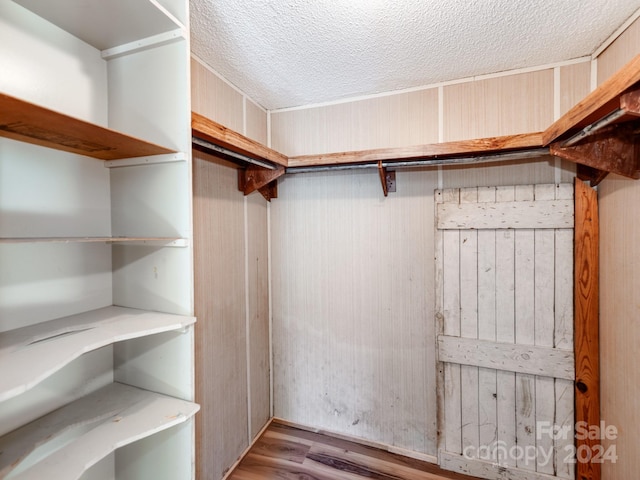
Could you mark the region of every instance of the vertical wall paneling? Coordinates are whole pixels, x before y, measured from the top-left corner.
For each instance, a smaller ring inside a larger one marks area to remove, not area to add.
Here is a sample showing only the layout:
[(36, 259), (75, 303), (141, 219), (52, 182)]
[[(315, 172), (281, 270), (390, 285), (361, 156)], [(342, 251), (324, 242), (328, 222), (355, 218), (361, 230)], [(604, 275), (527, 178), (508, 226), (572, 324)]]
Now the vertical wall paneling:
[(245, 119), (246, 127), (245, 135), (248, 137), (261, 143), (267, 146), (267, 112), (248, 99), (245, 102), (246, 106), (245, 111), (246, 115)]
[(197, 420), (197, 465), (199, 477), (220, 480), (270, 418), (269, 355), (267, 216), (266, 201), (258, 194), (245, 197), (237, 188), (237, 171), (234, 166), (201, 153), (196, 153), (194, 165), (194, 238), (196, 285), (196, 314), (199, 319), (196, 328), (196, 396), (204, 411)]
[(444, 86), (444, 141), (450, 141), (542, 131), (553, 122), (553, 69), (498, 77)]
[(433, 88), (413, 92), (378, 97), (333, 105), (271, 112), (272, 148), (291, 156), (313, 153), (324, 153), (434, 143), (438, 141), (438, 90)]
[(640, 433), (635, 426), (640, 424), (640, 411), (637, 400), (640, 396), (640, 372), (635, 361), (637, 354), (637, 340), (640, 336), (640, 306), (637, 300), (637, 293), (640, 286), (640, 261), (635, 252), (635, 246), (640, 240), (640, 228), (634, 217), (635, 206), (640, 205), (640, 183), (617, 176), (609, 176), (598, 189), (600, 221), (600, 364), (601, 420), (617, 429), (617, 436), (611, 436), (602, 441), (605, 450), (617, 454), (617, 461), (605, 461), (602, 465), (602, 479), (609, 480), (633, 477), (640, 468)]
[(251, 408), (249, 414), (250, 424), (250, 439), (254, 439), (270, 418), (270, 353), (269, 330), (269, 269), (267, 213), (267, 201), (258, 193), (246, 197), (247, 265), (247, 318), (249, 386)]
[(245, 296), (244, 219), (243, 196), (237, 189), (236, 168), (217, 163), (194, 151), (194, 235), (196, 316), (200, 319), (196, 326), (196, 401), (201, 404), (203, 414), (197, 418), (197, 467), (199, 478), (221, 479), (223, 475), (248, 445), (247, 430), (247, 377)]
[(599, 85), (613, 75), (618, 70), (639, 53), (640, 37), (640, 19), (638, 19), (623, 33), (603, 52), (597, 58), (597, 84)]
[(434, 455), (436, 436), (435, 361), (433, 311), (433, 192), (436, 180), (436, 170), (398, 171), (399, 193), (385, 199), (381, 194), (377, 172), (303, 174), (286, 177), (281, 183), (278, 200), (271, 203), (274, 387), (274, 412), (276, 417), (420, 453)]
[(191, 74), (192, 108), (194, 112), (201, 114), (221, 124), (238, 132), (243, 132), (243, 95), (236, 90), (215, 74), (196, 58), (192, 56), (191, 61)]
[(560, 73), (560, 108), (559, 113), (562, 115), (584, 98), (590, 91), (590, 87), (591, 67), (589, 61), (559, 67)]
[[(640, 240), (640, 230), (633, 217), (636, 206), (640, 204), (640, 183), (611, 174), (598, 187), (600, 226), (600, 382), (601, 420), (616, 429), (617, 434), (612, 434), (602, 440), (604, 451), (612, 455), (602, 465), (602, 479), (609, 480), (634, 477), (640, 469), (640, 436), (634, 425), (640, 424), (640, 411), (637, 400), (640, 395), (640, 373), (636, 367), (637, 341), (640, 336), (638, 317), (640, 310), (637, 300), (637, 292), (640, 287), (640, 264), (634, 248)], [(597, 83), (602, 83), (640, 51), (640, 19), (636, 21), (597, 58)]]

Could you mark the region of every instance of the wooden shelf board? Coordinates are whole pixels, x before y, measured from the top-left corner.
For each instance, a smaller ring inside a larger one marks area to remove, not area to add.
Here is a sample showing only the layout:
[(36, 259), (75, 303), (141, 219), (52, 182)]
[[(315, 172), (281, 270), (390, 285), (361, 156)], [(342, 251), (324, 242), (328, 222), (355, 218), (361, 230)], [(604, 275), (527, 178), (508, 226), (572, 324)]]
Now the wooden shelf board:
[(542, 147), (542, 137), (540, 132), (539, 133), (525, 134), (432, 144), (428, 144), (408, 147), (392, 148), (345, 152), (327, 154), (290, 157), (288, 161), (288, 167), (307, 167), (365, 163), (393, 160), (441, 159), (468, 156), (478, 156), (506, 152), (510, 152), (532, 148)]
[(15, 2), (100, 50), (104, 50), (179, 28), (183, 28), (182, 24), (158, 8), (154, 2), (147, 0), (140, 1), (122, 0), (63, 0), (50, 1), (32, 0), (14, 0)]
[(162, 245), (181, 244), (187, 241), (186, 239), (177, 237), (5, 237), (0, 239), (0, 244), (25, 243), (138, 243), (156, 245)]
[(175, 151), (75, 118), (48, 109), (5, 94), (0, 94), (0, 136), (24, 142), (104, 160), (110, 160), (162, 154), (175, 153)]
[(287, 166), (288, 162), (286, 156), (232, 130), (199, 114), (192, 112), (192, 135), (203, 140), (228, 149), (234, 152), (259, 160), (264, 160), (280, 166)]
[(200, 409), (197, 404), (120, 384), (114, 383), (61, 408), (0, 438), (0, 477), (4, 478), (8, 473), (15, 469), (11, 478), (26, 480), (49, 478), (77, 479), (94, 464), (118, 448), (161, 431), (188, 420)]
[(116, 342), (184, 328), (196, 322), (194, 317), (168, 314), (114, 306), (91, 311), (5, 332), (0, 334), (0, 402), (23, 393), (85, 353)]
[[(640, 85), (640, 56), (639, 54), (613, 76), (604, 82), (543, 132), (543, 144), (547, 145), (555, 141), (566, 138), (597, 121), (620, 107), (619, 97), (634, 86)], [(617, 120), (617, 124), (632, 119), (637, 120), (638, 116), (626, 115)]]

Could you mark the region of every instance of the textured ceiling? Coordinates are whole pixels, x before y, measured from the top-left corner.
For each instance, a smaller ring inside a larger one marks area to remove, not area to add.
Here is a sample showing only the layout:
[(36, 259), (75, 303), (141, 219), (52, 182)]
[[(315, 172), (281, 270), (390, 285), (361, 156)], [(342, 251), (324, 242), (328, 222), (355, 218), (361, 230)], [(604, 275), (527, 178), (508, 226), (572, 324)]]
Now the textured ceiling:
[(191, 0), (192, 52), (265, 108), (274, 109), (331, 101), (349, 97), (407, 88), (484, 74), (569, 60), (591, 54), (640, 7), (640, 0), (244, 0)]

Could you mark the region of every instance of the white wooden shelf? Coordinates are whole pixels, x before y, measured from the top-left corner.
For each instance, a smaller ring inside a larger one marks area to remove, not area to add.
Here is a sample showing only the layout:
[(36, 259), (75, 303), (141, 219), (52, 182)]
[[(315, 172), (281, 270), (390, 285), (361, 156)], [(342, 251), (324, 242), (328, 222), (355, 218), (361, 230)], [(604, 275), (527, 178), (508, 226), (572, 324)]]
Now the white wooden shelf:
[(13, 330), (0, 334), (0, 402), (25, 392), (81, 355), (88, 352), (116, 342), (185, 328), (195, 322), (195, 317), (154, 312), (113, 306), (103, 308), (34, 325)]
[(89, 44), (102, 51), (166, 33), (178, 29), (185, 29), (184, 25), (154, 0), (58, 0), (54, 1), (30, 0), (14, 0), (15, 2)]
[(0, 438), (0, 478), (27, 480), (40, 480), (46, 478), (71, 480), (80, 478), (90, 467), (118, 448), (186, 421), (199, 410), (199, 406), (194, 403), (166, 396), (118, 383), (114, 383), (63, 407), (35, 421)]
[(137, 244), (155, 246), (166, 246), (183, 247), (188, 246), (188, 239), (176, 237), (1, 237), (0, 244), (31, 243), (98, 243), (121, 244)]

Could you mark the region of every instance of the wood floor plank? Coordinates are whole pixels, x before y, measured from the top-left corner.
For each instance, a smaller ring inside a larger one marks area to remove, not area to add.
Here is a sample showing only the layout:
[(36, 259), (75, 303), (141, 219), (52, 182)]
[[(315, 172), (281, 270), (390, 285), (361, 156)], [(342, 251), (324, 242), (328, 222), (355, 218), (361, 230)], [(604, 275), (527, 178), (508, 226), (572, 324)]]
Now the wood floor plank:
[(240, 463), (227, 480), (364, 480), (472, 480), (472, 477), (442, 470), (436, 465), (334, 437), (282, 424), (274, 421)]

